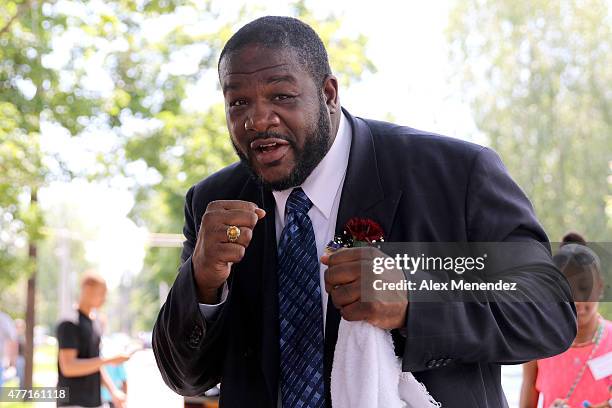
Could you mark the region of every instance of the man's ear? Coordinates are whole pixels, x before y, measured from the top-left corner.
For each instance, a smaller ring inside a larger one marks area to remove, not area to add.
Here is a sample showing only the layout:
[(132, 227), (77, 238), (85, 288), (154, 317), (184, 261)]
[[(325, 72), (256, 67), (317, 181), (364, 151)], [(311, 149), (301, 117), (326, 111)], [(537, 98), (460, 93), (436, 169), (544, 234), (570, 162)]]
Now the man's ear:
[(326, 76), (323, 86), (323, 91), (326, 105), (330, 114), (334, 114), (338, 112), (340, 108), (339, 98), (338, 93), (338, 82), (336, 77), (330, 74)]

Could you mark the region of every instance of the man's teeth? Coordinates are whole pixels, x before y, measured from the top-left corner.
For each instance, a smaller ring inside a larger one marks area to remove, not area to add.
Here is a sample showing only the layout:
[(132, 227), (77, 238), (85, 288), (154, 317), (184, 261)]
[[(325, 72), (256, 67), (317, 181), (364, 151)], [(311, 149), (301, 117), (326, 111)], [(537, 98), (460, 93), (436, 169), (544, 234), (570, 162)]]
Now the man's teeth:
[(275, 143), (264, 144), (266, 145), (261, 145), (260, 148), (262, 150), (266, 150), (264, 149), (275, 147), (277, 143), (273, 142)]

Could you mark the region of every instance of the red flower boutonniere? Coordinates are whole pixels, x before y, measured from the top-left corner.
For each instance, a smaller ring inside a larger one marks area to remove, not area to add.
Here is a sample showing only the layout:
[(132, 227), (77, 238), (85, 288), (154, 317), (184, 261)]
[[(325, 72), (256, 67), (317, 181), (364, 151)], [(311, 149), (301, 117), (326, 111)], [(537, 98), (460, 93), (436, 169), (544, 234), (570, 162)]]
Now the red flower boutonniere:
[(376, 222), (367, 218), (361, 218), (353, 217), (347, 223), (344, 229), (346, 234), (350, 235), (354, 241), (363, 242), (369, 244), (384, 241), (384, 233), (382, 227)]
[(384, 242), (384, 232), (380, 224), (368, 218), (353, 217), (346, 223), (342, 234), (338, 235), (331, 241), (327, 245), (326, 249), (330, 252), (336, 251), (341, 248), (360, 247), (366, 246), (380, 242)]

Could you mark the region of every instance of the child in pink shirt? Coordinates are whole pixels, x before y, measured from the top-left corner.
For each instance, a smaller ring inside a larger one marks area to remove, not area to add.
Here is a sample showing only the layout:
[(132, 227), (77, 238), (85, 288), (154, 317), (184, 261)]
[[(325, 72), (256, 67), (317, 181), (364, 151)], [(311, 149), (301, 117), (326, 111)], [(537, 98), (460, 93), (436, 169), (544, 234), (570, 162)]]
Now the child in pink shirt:
[(559, 355), (525, 364), (520, 403), (520, 408), (536, 408), (540, 392), (543, 396), (545, 407), (582, 408), (584, 401), (589, 401), (596, 406), (605, 406), (610, 397), (609, 388), (612, 384), (612, 375), (596, 379), (587, 362), (612, 352), (612, 322), (603, 319), (598, 313), (599, 300), (603, 294), (604, 285), (600, 261), (596, 253), (586, 246), (586, 242), (579, 234), (571, 233), (564, 237), (560, 250), (553, 258), (558, 268), (563, 272), (571, 286), (577, 312), (578, 328), (577, 337), (570, 348)]

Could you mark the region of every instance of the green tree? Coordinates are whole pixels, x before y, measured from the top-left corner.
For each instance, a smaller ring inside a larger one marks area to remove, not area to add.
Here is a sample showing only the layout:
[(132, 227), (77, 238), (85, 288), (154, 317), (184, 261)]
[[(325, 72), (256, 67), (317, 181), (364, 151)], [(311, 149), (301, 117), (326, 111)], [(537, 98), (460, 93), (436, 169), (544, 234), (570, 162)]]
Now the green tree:
[[(119, 81), (104, 89), (91, 89), (95, 81), (88, 70), (97, 59), (109, 53), (101, 48), (119, 42), (123, 28), (114, 13), (127, 17), (129, 26), (136, 26), (139, 18), (171, 12), (184, 1), (157, 0), (141, 2), (124, 0), (98, 4), (90, 9), (88, 2), (45, 0), (2, 1), (0, 5), (0, 272), (0, 309), (10, 309), (15, 316), (23, 316), (22, 304), (15, 304), (13, 295), (27, 278), (29, 286), (35, 287), (35, 269), (34, 255), (38, 245), (46, 267), (54, 251), (55, 239), (43, 243), (41, 229), (44, 225), (45, 216), (53, 218), (52, 214), (43, 215), (39, 209), (36, 200), (37, 191), (55, 180), (68, 181), (78, 177), (102, 178), (116, 175), (120, 169), (117, 164), (101, 167), (92, 162), (89, 168), (71, 168), (61, 153), (51, 154), (42, 150), (40, 142), (44, 132), (66, 133), (77, 138), (92, 131), (106, 131), (110, 137), (122, 123), (118, 120), (118, 110), (131, 100)], [(41, 284), (51, 295), (57, 289), (57, 282), (48, 278), (54, 274), (44, 274)], [(42, 300), (51, 307), (45, 309), (45, 321), (51, 318), (53, 295)], [(29, 309), (33, 310), (34, 298), (28, 296)], [(51, 136), (47, 133), (46, 138), (52, 143)], [(136, 59), (132, 65), (140, 66)]]
[(448, 34), (456, 80), (472, 109), (477, 127), (489, 140), (491, 146), (499, 152), (511, 173), (529, 196), (551, 240), (558, 241), (567, 230), (576, 230), (585, 234), (589, 241), (612, 241), (612, 96), (610, 90), (612, 79), (612, 18), (609, 1), (603, 0), (509, 1), (465, 0), (457, 3), (450, 15)]
[(59, 7), (56, 1), (25, 0), (3, 1), (0, 7), (0, 142), (0, 218), (4, 234), (0, 240), (0, 283), (7, 284), (21, 275), (29, 276), (35, 267), (26, 261), (28, 249), (26, 243), (35, 244), (42, 238), (39, 231), (43, 224), (43, 218), (36, 204), (36, 191), (52, 180), (69, 179), (75, 175), (65, 170), (64, 164), (59, 157), (45, 156), (40, 147), (40, 139), (44, 126), (57, 126), (74, 136), (80, 134), (91, 120), (99, 114), (102, 98), (98, 95), (88, 92), (82, 81), (87, 72), (78, 66), (84, 55), (92, 52), (93, 44), (77, 44), (70, 50), (69, 57), (56, 67), (46, 59), (53, 53), (54, 42), (72, 29), (84, 29), (88, 23), (81, 18), (67, 14), (67, 8)]
[[(48, 176), (39, 145), (42, 123), (55, 124), (76, 135), (82, 128), (83, 119), (94, 112), (96, 100), (85, 96), (80, 90), (78, 81), (60, 81), (61, 71), (52, 69), (43, 62), (45, 56), (51, 52), (53, 35), (67, 27), (64, 14), (53, 11), (52, 2), (44, 3), (34, 0), (4, 1), (0, 7), (0, 139), (2, 143), (0, 151), (0, 217), (3, 221), (0, 242), (0, 282), (3, 288), (20, 276), (27, 278), (26, 324), (25, 369), (26, 387), (31, 386), (33, 361), (33, 328), (35, 320), (36, 257), (38, 244), (41, 238), (39, 231), (43, 221), (37, 205), (37, 192)], [(79, 73), (70, 67), (74, 78), (78, 79)], [(83, 50), (77, 47), (73, 51), (74, 55)]]
[[(254, 7), (244, 7), (234, 16), (223, 15), (224, 3), (210, 0), (114, 0), (105, 2), (13, 0), (0, 6), (0, 178), (0, 220), (4, 234), (0, 236), (0, 267), (10, 273), (0, 273), (0, 282), (12, 282), (25, 268), (19, 262), (27, 264), (27, 242), (37, 242), (43, 219), (34, 205), (29, 205), (27, 195), (55, 180), (68, 181), (83, 177), (112, 183), (118, 180), (131, 183), (136, 199), (132, 217), (153, 232), (181, 232), (184, 194), (191, 185), (236, 159), (228, 139), (220, 93), (215, 91), (216, 65), (220, 49), (235, 29), (262, 11)], [(313, 25), (328, 46), (333, 67), (344, 87), (357, 80), (365, 72), (374, 71), (373, 63), (365, 56), (366, 37), (351, 38), (340, 34), (341, 20), (334, 15), (316, 20), (303, 0), (291, 5), (292, 13)], [(172, 282), (176, 271), (180, 250), (159, 248), (148, 252), (144, 273), (133, 283), (145, 288), (134, 293), (134, 302), (144, 301), (152, 305), (145, 313), (146, 319), (137, 323), (143, 328), (149, 327), (157, 310), (157, 292), (153, 290), (159, 282)], [(54, 154), (41, 150), (39, 140), (46, 129), (82, 138), (101, 133), (115, 146), (97, 154), (97, 161), (86, 167), (76, 167), (60, 153)], [(56, 271), (51, 259), (56, 238), (51, 238), (41, 247), (45, 265)], [(204, 106), (190, 107), (186, 102), (197, 90), (205, 88), (211, 94), (201, 98)], [(54, 281), (49, 274), (40, 282), (44, 290), (55, 291)], [(53, 228), (69, 227), (52, 221)]]
[(531, 198), (538, 214), (552, 240), (558, 240), (569, 228), (584, 232), (593, 241), (611, 241), (612, 229), (610, 213), (606, 213), (606, 203), (610, 198), (612, 154), (612, 96), (609, 85), (612, 81), (612, 26), (609, 2), (602, 0), (573, 1), (567, 0), (526, 2), (466, 0), (458, 3), (452, 12), (448, 32), (452, 50), (451, 54), (458, 79), (471, 106), (477, 126), (489, 139), (491, 146), (499, 152), (512, 173)]
[[(25, 204), (24, 195), (41, 182), (41, 167), (40, 152), (37, 144), (38, 122), (32, 95), (24, 90), (35, 81), (41, 84), (41, 70), (36, 68), (38, 44), (31, 40), (36, 29), (34, 13), (28, 13), (27, 4), (22, 2), (10, 2), (0, 8), (0, 196), (0, 271), (0, 286), (5, 287), (16, 278), (18, 272), (30, 270), (24, 256), (27, 252), (28, 230), (33, 231), (37, 225), (36, 209)], [(13, 30), (19, 29), (24, 35), (18, 36), (12, 35)]]

